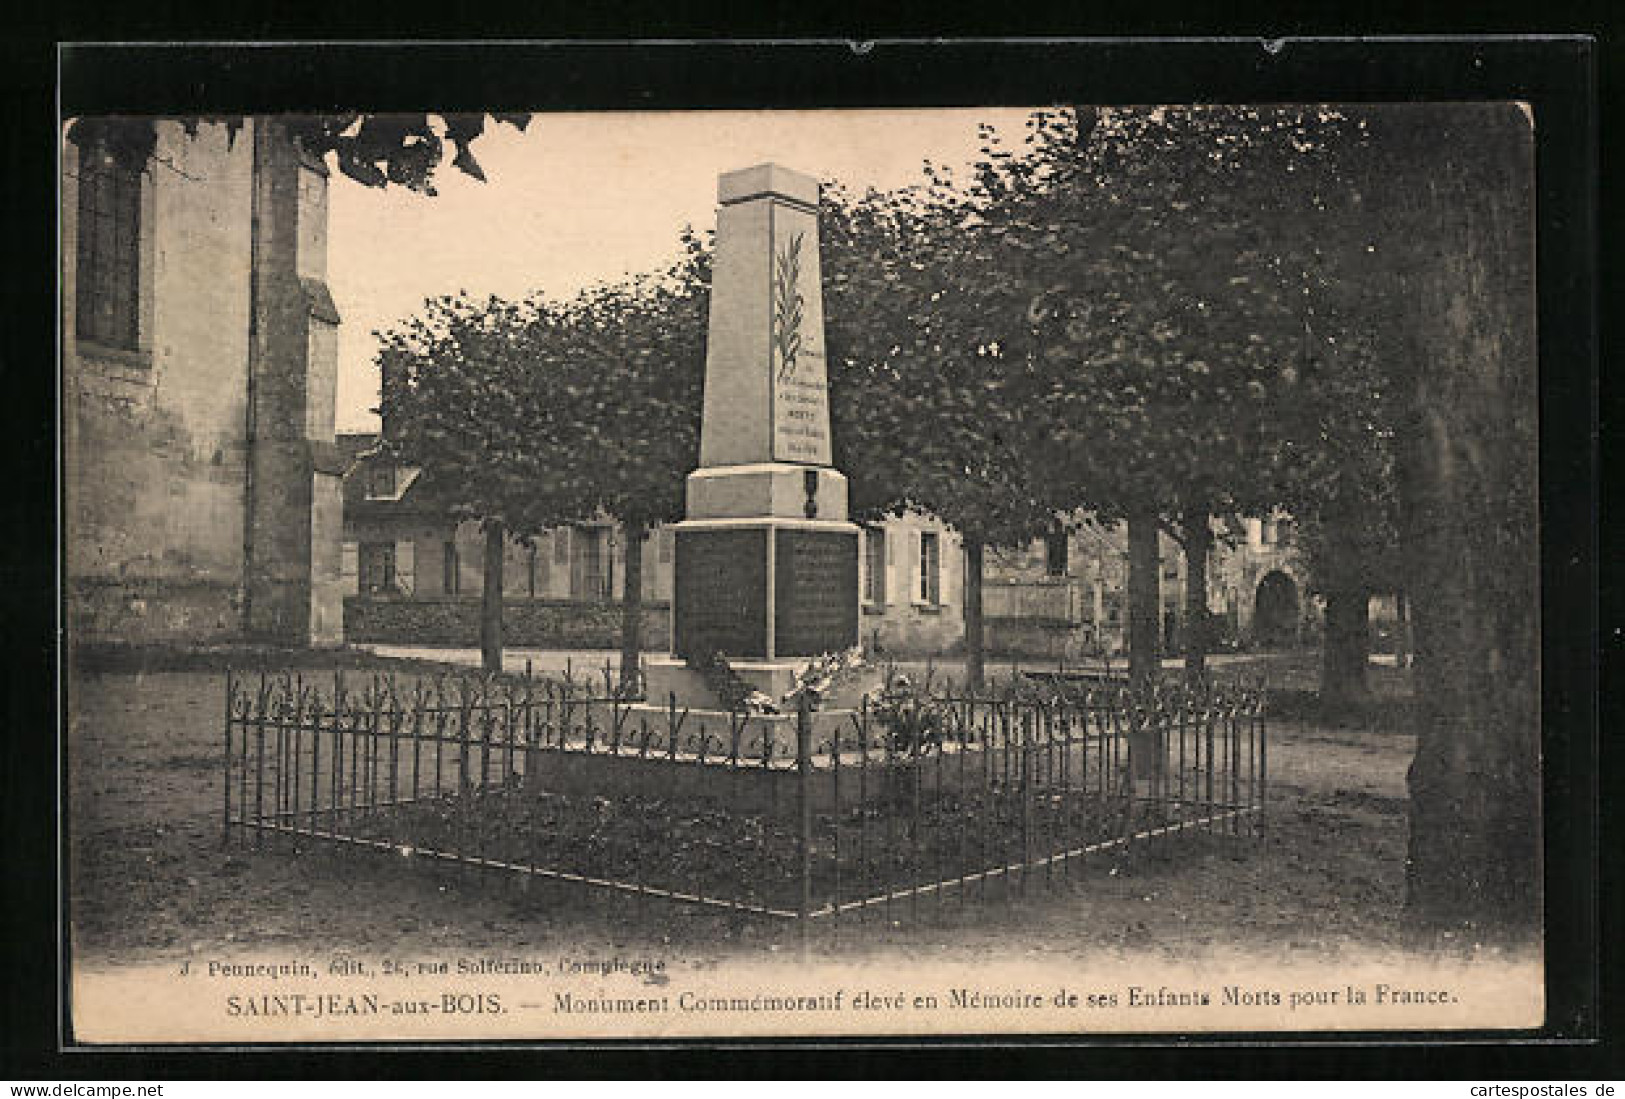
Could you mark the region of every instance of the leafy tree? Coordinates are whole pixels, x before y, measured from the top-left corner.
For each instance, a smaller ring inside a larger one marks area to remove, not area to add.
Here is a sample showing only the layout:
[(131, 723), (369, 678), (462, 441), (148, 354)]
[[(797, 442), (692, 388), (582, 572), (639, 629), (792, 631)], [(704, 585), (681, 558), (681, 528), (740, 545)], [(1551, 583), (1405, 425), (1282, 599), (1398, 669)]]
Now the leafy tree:
[[(990, 484), (1018, 499), (1124, 517), (1160, 516), (1185, 537), (1191, 586), (1199, 585), (1205, 516), (1286, 506), (1298, 516), (1331, 617), (1325, 687), (1334, 697), (1365, 669), (1363, 608), (1372, 589), (1394, 585), (1396, 531), (1415, 619), (1418, 752), (1412, 767), (1408, 895), (1416, 912), (1455, 925), (1533, 922), (1539, 913), (1539, 783), (1535, 539), (1530, 132), (1516, 104), (1327, 111), (1313, 107), (1038, 113), (1020, 154), (990, 144), (975, 181), (950, 198), (868, 196), (827, 220), (848, 217), (854, 246), (845, 267), (834, 249), (830, 345), (849, 454), (895, 457), (910, 488), (895, 495), (934, 507)], [(952, 364), (970, 346), (984, 359), (988, 415), (964, 418), (954, 374), (937, 394), (915, 374), (937, 357)], [(854, 495), (879, 508), (894, 498), (878, 483)], [(921, 297), (949, 316), (921, 320)], [(1019, 439), (1006, 455), (988, 443)], [(1005, 480), (965, 473), (996, 468)]]
[[(1386, 333), (1373, 331), (1368, 317), (1390, 315), (1370, 289), (1381, 282), (1367, 279), (1348, 260), (1352, 250), (1337, 264), (1344, 278), (1321, 300), (1311, 321), (1318, 331), (1306, 331), (1306, 371), (1317, 375), (1316, 386), (1281, 412), (1294, 420), (1277, 455), (1280, 503), (1293, 514), (1298, 545), (1309, 567), (1312, 586), (1326, 602), (1321, 647), (1321, 702), (1328, 710), (1358, 704), (1366, 698), (1370, 627), (1368, 608), (1372, 594), (1403, 591), (1396, 495), (1396, 425), (1400, 423), (1399, 390), (1391, 376), (1393, 360)], [(1362, 217), (1344, 244), (1364, 239), (1372, 228)], [(1367, 287), (1358, 300), (1349, 288)]]
[(1540, 917), (1539, 637), (1533, 141), (1531, 122), (1518, 103), (1371, 107), (1372, 151), (1363, 182), (1375, 223), (1385, 226), (1385, 317), (1399, 346), (1393, 369), (1401, 415), (1395, 438), (1398, 525), (1414, 619), (1418, 751), (1408, 773), (1411, 805), (1407, 874), (1409, 902), (1419, 915), (1445, 926), (1536, 928)]
[(462, 294), (428, 300), (422, 313), (379, 335), (378, 362), (382, 379), (380, 412), (385, 446), (398, 460), (424, 468), (425, 488), (450, 501), (452, 519), (480, 521), (485, 539), (480, 640), (484, 667), (492, 672), (501, 670), (501, 616), (503, 551), (507, 533), (530, 535), (580, 515), (586, 506), (582, 486), (544, 466), (534, 440), (557, 429), (549, 419), (532, 422), (524, 416), (543, 365), (528, 359), (527, 345), (539, 329), (564, 322), (557, 311), (535, 303), (512, 303), (493, 298), (480, 302)]
[[(487, 117), (524, 131), (530, 120), (529, 113), (487, 114), (479, 113), (393, 114), (355, 113), (277, 116), (277, 120), (307, 151), (321, 158), (331, 153), (341, 173), (370, 188), (397, 185), (433, 196), (436, 192), (433, 181), (448, 143), (454, 151), (452, 165), (471, 177), (484, 181), (484, 173), (473, 154), (473, 144), (484, 133)], [(242, 127), (245, 115), (158, 117), (105, 116), (79, 119), (69, 128), (68, 138), (82, 145), (94, 139), (139, 164), (151, 156), (156, 142), (156, 124), (162, 121), (177, 121), (192, 135), (206, 122), (224, 125), (233, 139)]]
[(917, 509), (934, 514), (958, 532), (963, 540), (967, 676), (973, 686), (984, 681), (982, 577), (985, 547), (1021, 543), (1049, 528), (1053, 513), (1033, 489), (1026, 365), (1006, 352), (1023, 320), (991, 310), (1004, 277), (984, 239), (962, 231), (963, 220), (973, 214), (945, 177), (933, 174), (931, 186), (853, 197), (838, 188), (826, 188), (822, 214), (827, 336), (836, 465), (849, 473), (854, 511), (860, 518)]
[(654, 526), (683, 518), (685, 477), (697, 460), (709, 298), (710, 251), (700, 239), (685, 230), (682, 259), (662, 274), (584, 291), (571, 306), (568, 326), (549, 337), (574, 364), (573, 428), (553, 458), (569, 463), (592, 509), (619, 519), (625, 541), (626, 567), (623, 573), (621, 660), (622, 686), (632, 687), (641, 660), (643, 611), (642, 548)]
[[(1365, 664), (1364, 604), (1374, 587), (1401, 586), (1414, 606), (1419, 751), (1411, 769), (1410, 902), (1420, 915), (1460, 926), (1527, 922), (1539, 917), (1538, 752), (1532, 277), (1530, 125), (1516, 104), (1474, 106), (1200, 111), (1188, 123), (1207, 155), (1172, 157), (1182, 179), (1154, 167), (1176, 113), (1144, 112), (1118, 141), (1104, 112), (1081, 145), (1077, 124), (1062, 122), (1052, 155), (1027, 174), (1005, 170), (1026, 196), (1059, 193), (1056, 164), (1084, 163), (1077, 239), (1088, 245), (1081, 259), (1066, 248), (1066, 210), (1036, 204), (1006, 232), (1024, 243), (1029, 269), (1071, 275), (1071, 292), (1037, 311), (1084, 384), (1061, 388), (1056, 427), (1043, 436), (1077, 448), (1042, 466), (1071, 480), (1082, 500), (1258, 510), (1280, 503), (1304, 518), (1318, 582), (1328, 599), (1327, 689), (1334, 697)], [(1090, 193), (1088, 182), (1132, 181)], [(1114, 501), (1112, 479), (1132, 491)]]
[(1282, 433), (1275, 405), (1298, 386), (1300, 338), (1309, 304), (1296, 294), (1312, 281), (1304, 256), (1326, 208), (1311, 186), (1282, 187), (1276, 178), (1311, 177), (1342, 117), (1312, 108), (1268, 110), (1037, 111), (1020, 152), (1003, 148), (995, 131), (983, 128), (983, 157), (965, 182), (928, 167), (929, 185), (906, 192), (833, 202), (825, 219), (831, 254), (831, 349), (842, 354), (835, 409), (853, 414), (837, 436), (854, 455), (869, 445), (892, 460), (842, 464), (885, 471), (890, 479), (873, 494), (882, 510), (903, 500), (938, 511), (967, 536), (967, 645), (975, 668), (980, 648), (974, 565), (982, 543), (1024, 540), (1046, 527), (1052, 514), (1085, 508), (1130, 522), (1130, 661), (1141, 678), (1155, 666), (1158, 628), (1158, 529), (1167, 529), (1184, 545), (1189, 566), (1189, 668), (1200, 676), (1206, 644), (1206, 568), (1215, 513), (1273, 507), (1282, 491), (1273, 461)]
[(1157, 525), (1179, 540), (1187, 557), (1187, 669), (1201, 676), (1208, 639), (1205, 577), (1216, 515), (1265, 512), (1289, 498), (1301, 503), (1313, 498), (1291, 455), (1324, 449), (1332, 391), (1346, 397), (1349, 387), (1328, 382), (1323, 362), (1306, 353), (1305, 336), (1327, 290), (1327, 272), (1315, 249), (1336, 211), (1327, 197), (1355, 128), (1343, 114), (1317, 107), (1198, 107), (1035, 112), (1020, 153), (1005, 149), (989, 134), (977, 177), (983, 235), (997, 236), (1011, 270), (1044, 274), (1010, 282), (1032, 320), (1027, 352), (1048, 387), (1041, 387), (1043, 469), (1056, 506), (1129, 519), (1131, 664), (1141, 677), (1154, 666)]
[(640, 663), (642, 610), (641, 548), (652, 525), (681, 516), (683, 476), (693, 463), (697, 440), (709, 256), (696, 238), (685, 235), (683, 257), (665, 272), (584, 290), (568, 301), (441, 298), (430, 302), (424, 314), (381, 336), (382, 415), (387, 443), (402, 459), (421, 466), (454, 498), (453, 516), (482, 522), (486, 538), (481, 640), (484, 666), (500, 669), (503, 541), (508, 534), (531, 536), (549, 527), (611, 515), (622, 522), (628, 543), (623, 600), (622, 680), (629, 685)]

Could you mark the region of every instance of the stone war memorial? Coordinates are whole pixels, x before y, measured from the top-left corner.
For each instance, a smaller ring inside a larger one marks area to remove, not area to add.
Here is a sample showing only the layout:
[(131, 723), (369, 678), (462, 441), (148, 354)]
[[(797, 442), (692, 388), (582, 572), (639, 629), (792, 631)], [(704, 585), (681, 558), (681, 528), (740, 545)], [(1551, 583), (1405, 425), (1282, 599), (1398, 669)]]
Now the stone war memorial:
[(648, 699), (713, 710), (719, 704), (692, 666), (720, 655), (742, 680), (776, 701), (784, 696), (809, 658), (854, 647), (858, 641), (858, 528), (847, 520), (847, 478), (833, 468), (819, 260), (816, 179), (772, 163), (726, 173), (719, 178), (717, 235), (710, 308), (699, 465), (686, 479), (686, 519), (675, 527), (672, 655), (650, 660), (647, 670)]

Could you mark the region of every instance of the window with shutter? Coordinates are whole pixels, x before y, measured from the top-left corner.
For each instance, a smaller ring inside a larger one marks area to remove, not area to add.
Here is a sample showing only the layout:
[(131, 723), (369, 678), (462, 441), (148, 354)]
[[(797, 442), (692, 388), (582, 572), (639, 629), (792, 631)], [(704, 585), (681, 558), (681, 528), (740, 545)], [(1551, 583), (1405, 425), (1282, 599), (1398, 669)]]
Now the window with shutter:
[(460, 593), (460, 565), (457, 545), (454, 540), (446, 540), (443, 544), (443, 594), (454, 595)]
[(867, 526), (863, 528), (864, 546), (864, 579), (863, 602), (875, 606), (883, 606), (885, 602), (887, 549), (885, 530), (878, 526)]
[(906, 598), (908, 589), (907, 578), (900, 573), (906, 566), (906, 558), (897, 546), (898, 539), (895, 527), (885, 540), (884, 551), (886, 577), (883, 594), (894, 599)]
[(346, 541), (341, 544), (341, 578), (344, 591), (348, 594), (359, 594), (361, 589), (359, 571), (359, 544), (352, 541)]
[(917, 595), (919, 602), (933, 606), (940, 604), (940, 542), (938, 533), (933, 531), (921, 531), (919, 537), (919, 554)]
[(589, 600), (598, 600), (610, 597), (612, 573), (609, 560), (608, 531), (600, 527), (583, 527), (575, 531), (580, 548), (579, 557), (579, 576), (580, 580), (576, 594), (577, 598)]
[(415, 589), (415, 542), (408, 540), (396, 542), (396, 587), (401, 594), (411, 595)]
[(359, 570), (361, 591), (366, 594), (395, 594), (397, 590), (396, 561), (396, 547), (392, 542), (361, 543), (359, 550)]

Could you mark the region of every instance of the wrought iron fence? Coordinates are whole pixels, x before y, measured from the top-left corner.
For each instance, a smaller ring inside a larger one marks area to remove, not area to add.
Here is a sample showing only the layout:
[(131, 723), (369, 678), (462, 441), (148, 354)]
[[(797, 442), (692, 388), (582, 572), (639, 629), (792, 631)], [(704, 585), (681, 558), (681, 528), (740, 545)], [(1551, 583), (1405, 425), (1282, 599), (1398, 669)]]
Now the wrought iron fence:
[(801, 710), (789, 715), (701, 714), (642, 702), (577, 682), (443, 678), (404, 683), (388, 677), (316, 682), (294, 675), (227, 675), (223, 833), (226, 844), (345, 844), (403, 857), (775, 918), (836, 923), (917, 913), (921, 906), (1012, 897), (1068, 879), (1088, 857), (1197, 834), (1254, 835), (1263, 829), (1267, 806), (1267, 737), (1261, 690), (1240, 687), (1164, 688), (1136, 694), (1120, 687), (1035, 685), (989, 693), (893, 691), (852, 711)]

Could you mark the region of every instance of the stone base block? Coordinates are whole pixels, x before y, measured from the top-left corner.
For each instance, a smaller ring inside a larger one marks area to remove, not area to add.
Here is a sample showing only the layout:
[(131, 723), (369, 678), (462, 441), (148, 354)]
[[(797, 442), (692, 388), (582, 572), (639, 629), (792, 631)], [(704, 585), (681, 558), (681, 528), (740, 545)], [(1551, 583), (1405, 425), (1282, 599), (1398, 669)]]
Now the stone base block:
[(766, 518), (733, 520), (685, 520), (674, 527), (673, 606), (673, 653), (685, 657), (703, 657), (721, 651), (732, 661), (776, 663), (847, 649), (858, 643), (858, 527), (847, 522)]
[[(685, 661), (672, 657), (649, 657), (645, 662), (644, 670), (647, 698), (653, 703), (662, 705), (675, 695), (677, 707), (701, 710), (721, 710), (721, 704), (699, 673), (688, 667)], [(806, 665), (806, 660), (788, 661), (729, 660), (729, 664), (748, 684), (777, 701), (792, 689), (795, 675)]]
[[(622, 712), (618, 732), (610, 733), (615, 721), (607, 706), (592, 714), (599, 730), (594, 751), (541, 749), (525, 765), (528, 789), (571, 796), (638, 796), (712, 799), (738, 813), (797, 814), (803, 788), (820, 814), (868, 803), (906, 813), (921, 790), (983, 789), (1002, 764), (985, 746), (955, 747), (918, 757), (886, 752), (884, 727), (871, 721), (866, 738), (867, 760), (858, 750), (857, 715), (847, 709), (818, 710), (811, 715), (810, 770), (803, 776), (797, 763), (797, 720), (795, 715), (754, 715), (742, 721), (724, 712), (691, 709), (680, 717), (675, 748), (671, 742), (672, 718), (666, 706), (637, 705)], [(831, 756), (835, 744), (841, 745), (839, 766)], [(1077, 749), (1072, 756), (1073, 767), (1083, 766)]]
[[(651, 705), (666, 707), (674, 697), (678, 707), (699, 710), (720, 710), (720, 704), (699, 673), (689, 668), (684, 661), (672, 657), (659, 656), (645, 658), (644, 671), (647, 697)], [(793, 688), (794, 679), (806, 666), (806, 661), (767, 662), (731, 661), (730, 665), (744, 680), (777, 702)], [(821, 702), (821, 711), (856, 710), (862, 708), (866, 696), (878, 695), (884, 685), (882, 668), (867, 666), (848, 674)]]
[(770, 518), (846, 520), (848, 505), (847, 477), (832, 468), (803, 466), (785, 463), (762, 463), (746, 465), (703, 468), (690, 473), (686, 482), (686, 519), (693, 520), (740, 518)]

